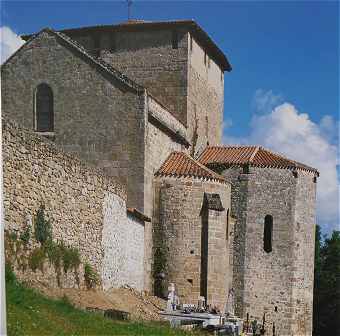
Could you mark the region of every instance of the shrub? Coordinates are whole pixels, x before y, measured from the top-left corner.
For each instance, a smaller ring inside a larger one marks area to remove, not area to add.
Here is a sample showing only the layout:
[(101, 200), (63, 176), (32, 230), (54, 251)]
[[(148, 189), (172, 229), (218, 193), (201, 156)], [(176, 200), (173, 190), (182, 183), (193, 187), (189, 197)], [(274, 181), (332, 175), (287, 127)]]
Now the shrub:
[(60, 243), (55, 243), (54, 241), (50, 240), (45, 243), (44, 248), (47, 256), (49, 260), (50, 264), (53, 264), (56, 270), (60, 269), (62, 259), (63, 255), (63, 250), (61, 247)]
[(17, 234), (16, 232), (10, 232), (8, 235), (9, 239), (13, 241), (17, 241), (17, 237), (18, 239)]
[(28, 263), (30, 267), (34, 272), (38, 269), (40, 269), (42, 272), (43, 270), (43, 264), (46, 256), (45, 255), (45, 251), (41, 248), (35, 248), (30, 254), (28, 259)]
[(77, 248), (67, 247), (63, 246), (63, 251), (62, 256), (63, 262), (64, 272), (67, 273), (68, 269), (72, 268), (75, 270), (78, 268), (81, 262), (80, 259), (79, 251)]
[(90, 264), (86, 263), (85, 264), (84, 269), (84, 273), (85, 283), (88, 289), (93, 288), (99, 283), (99, 279), (98, 275), (92, 268)]
[(29, 226), (27, 226), (23, 232), (22, 232), (20, 236), (20, 240), (25, 244), (23, 245), (27, 245), (30, 239), (31, 233), (31, 227)]
[(50, 221), (45, 219), (44, 211), (45, 209), (44, 205), (41, 205), (37, 212), (36, 218), (35, 221), (35, 239), (43, 245), (46, 241), (48, 241), (52, 239), (52, 229)]

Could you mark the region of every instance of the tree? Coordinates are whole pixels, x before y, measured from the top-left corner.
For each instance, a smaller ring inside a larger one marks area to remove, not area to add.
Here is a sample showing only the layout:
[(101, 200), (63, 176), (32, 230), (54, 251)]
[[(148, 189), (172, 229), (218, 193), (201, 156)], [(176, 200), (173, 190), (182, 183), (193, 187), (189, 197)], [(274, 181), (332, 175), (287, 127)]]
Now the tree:
[(331, 238), (325, 238), (324, 242), (321, 241), (321, 232), (318, 225), (316, 229), (315, 248), (314, 291), (314, 321), (313, 336), (340, 335), (339, 317), (340, 315), (340, 231), (333, 231)]

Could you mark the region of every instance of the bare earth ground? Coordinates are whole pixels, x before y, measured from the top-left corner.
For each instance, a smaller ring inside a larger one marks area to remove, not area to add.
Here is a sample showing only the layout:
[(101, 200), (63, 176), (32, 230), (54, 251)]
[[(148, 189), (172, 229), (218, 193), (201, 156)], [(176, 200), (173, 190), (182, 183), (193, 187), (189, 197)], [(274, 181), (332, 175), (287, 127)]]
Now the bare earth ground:
[(108, 291), (71, 289), (49, 288), (39, 283), (31, 283), (30, 285), (38, 290), (45, 295), (52, 298), (61, 298), (66, 296), (73, 305), (82, 309), (99, 309), (101, 310), (112, 309), (124, 311), (130, 313), (130, 318), (133, 320), (162, 320), (158, 313), (161, 310), (165, 309), (166, 305), (166, 301), (157, 297), (148, 295), (144, 293), (139, 292), (132, 288), (127, 286), (117, 289), (112, 289)]

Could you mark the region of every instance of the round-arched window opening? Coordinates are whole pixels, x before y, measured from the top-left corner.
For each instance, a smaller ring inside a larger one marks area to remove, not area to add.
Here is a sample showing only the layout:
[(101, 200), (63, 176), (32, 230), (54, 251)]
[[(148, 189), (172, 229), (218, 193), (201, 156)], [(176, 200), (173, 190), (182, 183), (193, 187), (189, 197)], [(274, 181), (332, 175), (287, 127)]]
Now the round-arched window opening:
[(35, 94), (35, 108), (34, 110), (35, 130), (39, 132), (54, 132), (54, 121), (53, 98), (53, 92), (50, 86), (45, 83), (41, 83), (36, 87)]

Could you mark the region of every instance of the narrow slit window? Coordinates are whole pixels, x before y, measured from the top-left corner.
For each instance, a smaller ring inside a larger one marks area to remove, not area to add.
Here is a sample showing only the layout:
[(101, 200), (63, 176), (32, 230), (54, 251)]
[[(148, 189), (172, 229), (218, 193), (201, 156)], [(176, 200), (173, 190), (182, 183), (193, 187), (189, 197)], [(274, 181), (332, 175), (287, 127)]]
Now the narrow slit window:
[(226, 240), (228, 240), (229, 234), (229, 208), (227, 211), (227, 215), (226, 230)]
[(264, 225), (264, 247), (263, 247), (266, 252), (268, 253), (272, 251), (272, 242), (273, 224), (273, 218), (271, 215), (267, 215), (265, 216)]
[(35, 94), (35, 130), (39, 132), (54, 132), (54, 122), (53, 99), (53, 94), (52, 90), (48, 84), (42, 83), (37, 86)]

